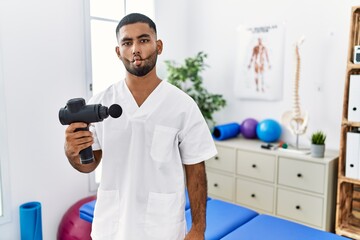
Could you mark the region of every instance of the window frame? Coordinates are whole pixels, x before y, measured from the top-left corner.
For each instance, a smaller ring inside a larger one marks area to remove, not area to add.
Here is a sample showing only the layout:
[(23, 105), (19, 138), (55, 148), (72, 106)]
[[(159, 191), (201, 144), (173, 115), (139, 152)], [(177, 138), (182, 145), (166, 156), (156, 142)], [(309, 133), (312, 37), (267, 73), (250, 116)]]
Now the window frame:
[(11, 208), (10, 204), (11, 200), (10, 183), (10, 177), (8, 151), (8, 146), (6, 116), (5, 88), (3, 70), (2, 65), (3, 67), (1, 36), (0, 34), (0, 112), (5, 114), (0, 114), (0, 192), (0, 206), (2, 214), (0, 216), (0, 225), (7, 223), (11, 221)]
[[(92, 62), (91, 39), (91, 20), (95, 20), (106, 21), (114, 22), (114, 20), (98, 17), (91, 16), (90, 5), (90, 0), (84, 0), (84, 13), (85, 23), (84, 21), (85, 29), (85, 40), (84, 38), (85, 46), (85, 70), (86, 98), (89, 99), (93, 96), (93, 83), (92, 66)], [(95, 170), (89, 174), (89, 192), (96, 192), (100, 184), (96, 182), (96, 170)], [(126, 0), (118, 0), (123, 3), (124, 7), (124, 17), (126, 13)]]
[[(118, 23), (118, 20), (104, 18), (102, 17), (97, 17), (91, 16), (90, 5), (91, 0), (84, 0), (84, 4), (85, 32), (84, 37), (85, 35), (84, 43), (85, 41), (85, 68), (86, 74), (85, 72), (86, 81), (85, 79), (86, 89), (86, 98), (89, 99), (93, 96), (93, 83), (92, 64), (93, 66), (92, 60), (91, 37), (91, 20), (97, 20), (110, 22), (114, 22)], [(121, 18), (127, 14), (134, 11), (140, 5), (136, 5), (144, 1), (151, 1), (149, 0), (120, 0), (123, 5), (123, 11), (124, 9), (123, 15)], [(89, 190), (92, 192), (96, 192), (100, 184), (96, 182), (96, 170), (89, 174)], [(153, 0), (151, 2), (152, 6), (153, 4), (152, 9), (149, 9), (149, 17), (154, 17), (155, 13), (154, 6), (155, 8), (155, 1)]]

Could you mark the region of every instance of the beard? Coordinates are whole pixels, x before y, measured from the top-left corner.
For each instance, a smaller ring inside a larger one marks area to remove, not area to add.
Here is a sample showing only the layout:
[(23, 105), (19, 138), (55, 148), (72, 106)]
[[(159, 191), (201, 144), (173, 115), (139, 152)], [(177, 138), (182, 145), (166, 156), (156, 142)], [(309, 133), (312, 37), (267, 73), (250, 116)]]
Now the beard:
[(148, 74), (155, 66), (157, 61), (158, 51), (156, 50), (146, 58), (140, 60), (144, 61), (143, 62), (143, 66), (139, 66), (139, 67), (132, 65), (133, 61), (129, 61), (128, 59), (124, 59), (122, 60), (125, 68), (129, 73), (134, 75), (138, 77), (142, 77)]

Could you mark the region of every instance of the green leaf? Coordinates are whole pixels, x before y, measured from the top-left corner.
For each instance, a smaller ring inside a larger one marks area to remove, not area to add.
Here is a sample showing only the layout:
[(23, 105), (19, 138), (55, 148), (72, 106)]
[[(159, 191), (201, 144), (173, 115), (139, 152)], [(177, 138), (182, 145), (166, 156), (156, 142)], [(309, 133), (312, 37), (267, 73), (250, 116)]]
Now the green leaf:
[(168, 77), (167, 75), (168, 82), (172, 84), (185, 92), (192, 97), (199, 107), (205, 119), (209, 125), (215, 125), (215, 121), (213, 119), (213, 114), (226, 106), (226, 101), (222, 95), (209, 93), (203, 86), (203, 79), (200, 74), (205, 68), (209, 66), (204, 63), (205, 59), (207, 58), (207, 54), (201, 51), (202, 52), (197, 53), (195, 57), (190, 57), (185, 59), (183, 64), (179, 65), (178, 63), (168, 60), (164, 62), (167, 68)]
[(325, 144), (326, 136), (322, 131), (317, 131), (313, 133), (311, 137), (311, 143), (314, 144), (321, 145)]

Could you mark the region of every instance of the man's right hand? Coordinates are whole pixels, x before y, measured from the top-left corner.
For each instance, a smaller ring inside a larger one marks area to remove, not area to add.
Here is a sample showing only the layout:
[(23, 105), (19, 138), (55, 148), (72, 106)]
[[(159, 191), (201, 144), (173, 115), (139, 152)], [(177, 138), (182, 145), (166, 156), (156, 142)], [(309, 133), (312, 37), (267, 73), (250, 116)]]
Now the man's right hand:
[(79, 155), (80, 151), (92, 145), (94, 141), (91, 131), (85, 130), (77, 131), (77, 129), (82, 128), (86, 128), (88, 124), (84, 123), (78, 122), (77, 123), (73, 123), (69, 125), (66, 129), (65, 134), (65, 146), (64, 144), (65, 153), (71, 165), (80, 172), (87, 173), (91, 172), (96, 169), (100, 162), (102, 157), (102, 150), (93, 151), (95, 161), (91, 163), (85, 164), (81, 164)]
[(69, 160), (78, 160), (80, 151), (92, 145), (93, 144), (93, 140), (92, 133), (89, 131), (84, 130), (80, 131), (76, 131), (77, 129), (82, 128), (86, 128), (88, 124), (84, 123), (78, 122), (77, 123), (73, 123), (69, 125), (66, 129), (65, 134), (65, 153)]

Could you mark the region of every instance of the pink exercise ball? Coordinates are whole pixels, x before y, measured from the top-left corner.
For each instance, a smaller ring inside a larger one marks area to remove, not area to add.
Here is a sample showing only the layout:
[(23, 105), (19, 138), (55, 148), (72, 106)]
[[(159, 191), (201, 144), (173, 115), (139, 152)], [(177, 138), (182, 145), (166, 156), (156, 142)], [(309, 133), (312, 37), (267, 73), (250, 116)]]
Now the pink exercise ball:
[(80, 218), (79, 210), (82, 205), (96, 199), (96, 196), (91, 196), (80, 200), (71, 206), (66, 212), (63, 216), (58, 229), (57, 236), (57, 240), (91, 240), (90, 234), (91, 232), (91, 223), (84, 220)]
[(258, 122), (256, 119), (252, 118), (246, 118), (241, 124), (241, 132), (244, 137), (245, 138), (249, 139), (253, 139), (257, 138), (257, 135), (256, 130)]

